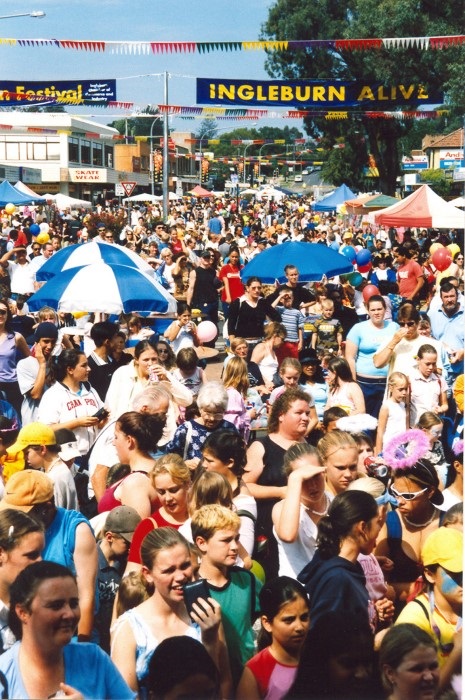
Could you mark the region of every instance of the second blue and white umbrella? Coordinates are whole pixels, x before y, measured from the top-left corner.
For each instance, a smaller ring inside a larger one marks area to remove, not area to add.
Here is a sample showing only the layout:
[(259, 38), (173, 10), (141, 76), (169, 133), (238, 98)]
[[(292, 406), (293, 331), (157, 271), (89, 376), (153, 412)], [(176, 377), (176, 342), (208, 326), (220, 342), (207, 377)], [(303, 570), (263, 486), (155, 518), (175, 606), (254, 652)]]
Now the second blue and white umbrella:
[(146, 316), (152, 313), (175, 313), (177, 306), (176, 300), (156, 280), (137, 268), (124, 265), (108, 265), (102, 262), (97, 262), (92, 264), (65, 270), (51, 279), (28, 300), (28, 306), (33, 311), (37, 311), (44, 306), (50, 306), (58, 311), (75, 312), (79, 311), (100, 312), (109, 314), (134, 313)]

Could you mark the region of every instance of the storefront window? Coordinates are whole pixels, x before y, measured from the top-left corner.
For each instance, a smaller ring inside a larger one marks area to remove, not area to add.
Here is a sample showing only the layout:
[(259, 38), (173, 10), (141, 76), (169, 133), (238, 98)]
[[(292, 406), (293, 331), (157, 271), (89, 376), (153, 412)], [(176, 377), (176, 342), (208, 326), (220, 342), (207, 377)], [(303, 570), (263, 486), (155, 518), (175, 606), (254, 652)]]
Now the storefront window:
[(92, 164), (95, 166), (102, 166), (103, 164), (103, 145), (98, 143), (93, 143), (92, 152)]
[(105, 145), (104, 149), (105, 157), (105, 162), (104, 160), (105, 167), (113, 169), (111, 168), (115, 167), (113, 165), (114, 161), (113, 152), (114, 151), (113, 146), (111, 146)]
[(84, 164), (92, 164), (91, 159), (91, 142), (86, 140), (82, 140), (84, 141), (81, 141), (81, 163)]
[(79, 144), (78, 139), (74, 138), (69, 138), (68, 143), (68, 158), (69, 162), (79, 163)]

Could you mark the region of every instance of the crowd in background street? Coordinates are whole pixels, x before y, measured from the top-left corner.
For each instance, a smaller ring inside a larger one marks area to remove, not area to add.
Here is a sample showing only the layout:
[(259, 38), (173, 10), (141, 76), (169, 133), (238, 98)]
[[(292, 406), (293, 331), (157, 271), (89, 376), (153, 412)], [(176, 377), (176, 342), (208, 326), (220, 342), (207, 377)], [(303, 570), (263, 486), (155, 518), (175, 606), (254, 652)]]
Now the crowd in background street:
[[(214, 196), (207, 198), (186, 197), (171, 205), (165, 218), (159, 205), (122, 206), (116, 201), (97, 206), (94, 212), (31, 208), (3, 217), (0, 238), (0, 649), (0, 678), (6, 697), (141, 698), (383, 698), (406, 700), (460, 697), (462, 589), (464, 286), (463, 230), (390, 229), (336, 213), (315, 213), (310, 197), (285, 196), (281, 200)], [(72, 314), (47, 306), (33, 314), (27, 302), (46, 283), (36, 275), (61, 249), (95, 242), (136, 252), (178, 304), (176, 315)], [(306, 242), (336, 251), (353, 263), (353, 272), (305, 284), (300, 277), (303, 259), (269, 271), (286, 281), (266, 285), (259, 276), (242, 277), (247, 263), (290, 241)]]

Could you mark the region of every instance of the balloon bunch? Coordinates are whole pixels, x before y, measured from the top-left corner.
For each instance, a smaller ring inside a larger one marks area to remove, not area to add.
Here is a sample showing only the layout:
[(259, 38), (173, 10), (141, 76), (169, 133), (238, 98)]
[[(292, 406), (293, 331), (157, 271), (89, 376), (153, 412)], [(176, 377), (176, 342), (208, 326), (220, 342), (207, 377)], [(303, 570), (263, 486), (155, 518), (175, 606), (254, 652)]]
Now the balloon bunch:
[(450, 244), (446, 247), (439, 243), (433, 243), (430, 247), (430, 252), (433, 265), (434, 265), (439, 272), (445, 271), (451, 264), (454, 256), (460, 249), (457, 244)]
[(344, 245), (340, 251), (352, 264), (356, 265), (358, 272), (363, 273), (369, 272), (372, 266), (372, 253), (367, 249), (360, 246)]

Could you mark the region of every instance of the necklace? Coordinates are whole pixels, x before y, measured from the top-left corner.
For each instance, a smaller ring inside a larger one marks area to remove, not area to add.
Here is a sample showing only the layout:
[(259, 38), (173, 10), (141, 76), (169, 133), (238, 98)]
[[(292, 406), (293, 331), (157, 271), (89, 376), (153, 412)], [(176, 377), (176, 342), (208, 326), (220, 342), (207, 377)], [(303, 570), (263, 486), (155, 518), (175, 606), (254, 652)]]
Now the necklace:
[(422, 523), (415, 523), (411, 521), (404, 515), (403, 516), (404, 521), (411, 527), (416, 528), (420, 528), (427, 527), (433, 521), (436, 516), (436, 508), (434, 508), (431, 517), (426, 521)]
[(306, 510), (315, 515), (320, 516), (324, 516), (327, 514), (329, 505), (329, 499), (326, 493), (324, 493), (324, 497), (325, 501), (324, 510), (321, 512), (315, 510), (311, 508), (309, 507), (311, 506), (306, 506)]

